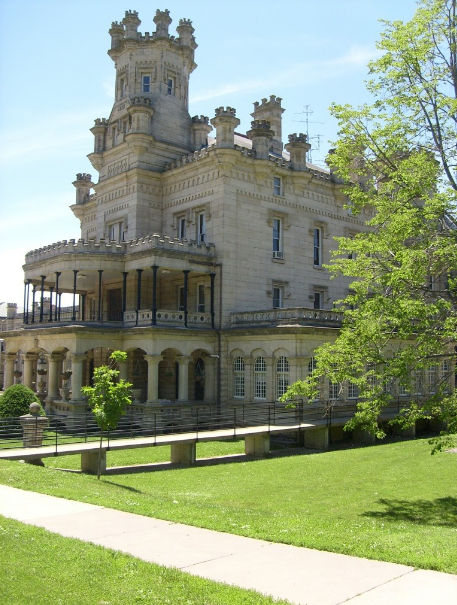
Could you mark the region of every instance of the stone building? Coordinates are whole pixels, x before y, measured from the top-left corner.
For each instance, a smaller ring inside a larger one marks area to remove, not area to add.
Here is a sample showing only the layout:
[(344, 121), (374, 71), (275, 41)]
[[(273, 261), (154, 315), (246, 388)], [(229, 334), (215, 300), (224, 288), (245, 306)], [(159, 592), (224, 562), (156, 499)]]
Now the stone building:
[[(188, 115), (189, 80), (194, 68), (195, 37), (191, 21), (180, 19), (176, 36), (169, 34), (170, 12), (157, 10), (154, 20), (156, 28), (152, 34), (138, 32), (140, 21), (135, 11), (126, 11), (123, 21), (112, 23), (110, 56), (115, 64), (115, 101), (108, 118), (97, 118), (92, 129), (95, 147), (88, 157), (99, 177), (80, 172), (75, 179), (76, 199), (71, 209), (81, 224), (81, 239), (56, 242), (26, 254), (23, 327), (2, 333), (5, 340), (5, 388), (13, 383), (18, 354), (22, 361), (22, 382), (37, 389), (37, 374), (46, 374), (44, 391), (48, 410), (67, 415), (86, 409), (80, 386), (90, 383), (94, 367), (106, 361), (110, 350), (128, 351), (128, 361), (119, 368), (122, 375), (135, 385), (137, 409), (146, 411), (164, 402), (251, 403), (276, 400), (295, 379), (304, 378), (313, 366), (313, 351), (323, 342), (334, 339), (341, 321), (333, 302), (348, 294), (348, 283), (343, 278), (331, 281), (323, 265), (329, 260), (335, 236), (349, 236), (363, 229), (368, 215), (353, 216), (346, 207), (340, 184), (332, 173), (307, 164), (308, 142), (303, 134), (291, 134), (284, 146), (281, 126), (282, 100), (274, 95), (254, 103), (252, 127), (245, 135), (236, 131), (240, 122), (233, 107), (218, 107), (213, 118)], [(73, 303), (63, 310), (61, 300), (65, 292)], [(214, 127), (215, 138), (208, 137)]]

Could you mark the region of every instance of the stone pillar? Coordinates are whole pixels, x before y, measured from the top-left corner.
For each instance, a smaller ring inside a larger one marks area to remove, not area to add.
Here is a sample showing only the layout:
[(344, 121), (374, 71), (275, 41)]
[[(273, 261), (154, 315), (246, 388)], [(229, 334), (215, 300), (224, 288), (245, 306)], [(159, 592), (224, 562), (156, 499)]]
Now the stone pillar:
[(16, 360), (16, 354), (5, 354), (4, 377), (4, 383), (3, 388), (6, 389), (14, 384), (14, 364)]
[(269, 121), (274, 135), (270, 145), (270, 150), (279, 155), (281, 155), (283, 150), (282, 135), (282, 114), (285, 110), (281, 105), (282, 98), (271, 95), (269, 99), (263, 98), (260, 103), (258, 102), (254, 102), (254, 111), (251, 115), (255, 121), (264, 120)]
[(256, 159), (269, 159), (270, 142), (273, 137), (274, 133), (270, 128), (270, 122), (263, 120), (255, 120), (251, 122), (251, 130), (246, 133), (249, 138), (252, 142), (252, 147), (255, 152)]
[(216, 129), (216, 148), (229, 148), (234, 149), (234, 129), (240, 124), (240, 120), (236, 116), (236, 109), (229, 107), (226, 108), (220, 107), (215, 110), (215, 118), (211, 119), (211, 123)]
[(274, 366), (275, 359), (271, 357), (265, 357), (266, 371), (266, 401), (269, 402), (276, 400), (275, 378), (276, 374)]
[[(254, 396), (253, 387), (253, 359), (249, 356), (245, 356), (247, 357), (243, 357), (245, 366), (245, 401), (253, 401), (253, 394)], [(233, 362), (232, 364), (232, 370), (233, 368)], [(233, 377), (233, 371), (232, 374)]]
[(93, 126), (90, 130), (94, 137), (94, 153), (102, 153), (106, 148), (106, 135), (108, 127), (108, 122), (106, 118), (97, 118), (94, 123), (94, 128)]
[[(99, 466), (99, 451), (94, 451), (96, 452), (90, 451), (92, 452), (85, 452), (81, 453), (81, 471), (86, 473), (93, 474), (97, 475)], [(100, 463), (100, 473), (102, 474), (106, 472), (106, 450), (102, 450), (100, 454), (101, 458)]]
[(111, 29), (110, 27), (109, 33), (111, 37), (111, 49), (115, 49), (119, 46), (121, 42), (124, 37), (124, 26), (117, 22), (112, 22)]
[(34, 388), (33, 381), (33, 374), (34, 364), (36, 363), (38, 356), (34, 354), (29, 353), (24, 356), (23, 384), (27, 387), (35, 391), (36, 393), (36, 388)]
[(50, 403), (59, 397), (59, 363), (63, 357), (61, 355), (49, 354), (45, 354), (48, 366), (48, 394), (46, 400), (46, 402)]
[(119, 379), (122, 379), (126, 381), (128, 380), (128, 361), (122, 361), (117, 363), (119, 371)]
[(173, 463), (190, 465), (195, 464), (196, 460), (196, 443), (194, 442), (183, 443), (177, 442), (179, 443), (171, 443), (171, 462)]
[(326, 426), (324, 427), (318, 427), (311, 429), (306, 429), (305, 434), (304, 441), (307, 448), (323, 450), (327, 450), (329, 445), (329, 430)]
[(145, 355), (144, 358), (148, 364), (148, 371), (147, 394), (147, 403), (149, 404), (158, 402), (159, 373), (159, 364), (164, 358), (160, 355)]
[(125, 28), (125, 39), (136, 39), (138, 35), (137, 30), (142, 21), (138, 17), (138, 12), (136, 11), (129, 10), (125, 12), (125, 16), (122, 22)]
[(188, 371), (189, 363), (192, 359), (191, 356), (178, 356), (177, 361), (179, 365), (179, 372), (178, 395), (177, 402), (189, 402), (188, 387)]
[(154, 37), (163, 37), (168, 38), (169, 34), (168, 30), (172, 20), (167, 9), (163, 11), (157, 9), (156, 14), (153, 20), (156, 25), (156, 30), (154, 33)]
[(207, 403), (215, 403), (215, 396), (216, 392), (215, 388), (216, 384), (216, 364), (219, 360), (209, 357), (205, 357), (205, 386), (204, 401)]
[(296, 171), (302, 171), (306, 170), (306, 162), (307, 152), (311, 149), (311, 145), (307, 141), (307, 135), (302, 133), (296, 134), (297, 133), (289, 135), (289, 143), (285, 147), (290, 155), (291, 168)]
[(269, 433), (260, 433), (262, 434), (246, 435), (245, 440), (245, 454), (258, 457), (262, 457), (269, 453), (270, 447), (270, 437)]
[(71, 379), (72, 391), (72, 402), (79, 402), (83, 400), (83, 395), (82, 397), (81, 391), (83, 375), (83, 362), (86, 358), (86, 354), (70, 354), (70, 358), (72, 362), (72, 375)]

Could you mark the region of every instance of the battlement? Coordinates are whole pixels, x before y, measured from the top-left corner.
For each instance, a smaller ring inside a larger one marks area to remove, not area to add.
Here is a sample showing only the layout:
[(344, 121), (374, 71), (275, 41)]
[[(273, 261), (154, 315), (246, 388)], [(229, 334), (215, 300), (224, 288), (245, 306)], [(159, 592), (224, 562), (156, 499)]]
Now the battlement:
[(149, 106), (151, 105), (151, 101), (150, 98), (144, 97), (140, 97), (138, 96), (131, 99), (132, 106), (133, 105), (144, 105)]
[(98, 118), (94, 120), (94, 125), (97, 126), (105, 126), (107, 127), (109, 123), (107, 119), (105, 118)]
[(79, 181), (91, 182), (91, 175), (86, 173), (78, 173), (76, 176), (76, 180)]
[(288, 137), (289, 143), (307, 143), (307, 135), (302, 133), (298, 134), (296, 133), (292, 133), (294, 134), (289, 134)]
[(126, 11), (125, 12), (125, 18), (129, 17), (133, 17), (138, 18), (139, 14), (138, 11), (132, 10), (128, 10)]
[(231, 107), (227, 106), (227, 108), (221, 107), (215, 109), (215, 116), (218, 117), (226, 116), (231, 117), (236, 117), (236, 109)]
[(261, 104), (258, 102), (254, 102), (254, 108), (255, 110), (259, 108), (269, 108), (276, 107), (282, 109), (281, 104), (282, 98), (278, 97), (274, 95), (270, 95), (270, 97), (268, 101), (265, 97), (261, 100)]
[(102, 238), (98, 241), (93, 239), (86, 240), (82, 238), (78, 240), (73, 239), (60, 241), (29, 252), (25, 255), (25, 264), (29, 265), (38, 261), (43, 261), (63, 255), (73, 254), (77, 255), (86, 254), (113, 254), (123, 256), (154, 249), (159, 249), (176, 253), (189, 253), (195, 255), (216, 257), (215, 246), (212, 242), (199, 244), (194, 240), (179, 239), (154, 233), (149, 235), (124, 242), (109, 241)]
[(204, 124), (209, 125), (209, 117), (201, 115), (199, 116), (194, 116), (192, 117), (192, 121), (193, 123)]
[(192, 21), (189, 19), (183, 18), (179, 20), (179, 25), (182, 26), (188, 26), (192, 27)]
[(269, 121), (267, 120), (253, 120), (251, 123), (251, 128), (254, 130), (259, 130), (270, 131), (270, 127), (271, 125)]

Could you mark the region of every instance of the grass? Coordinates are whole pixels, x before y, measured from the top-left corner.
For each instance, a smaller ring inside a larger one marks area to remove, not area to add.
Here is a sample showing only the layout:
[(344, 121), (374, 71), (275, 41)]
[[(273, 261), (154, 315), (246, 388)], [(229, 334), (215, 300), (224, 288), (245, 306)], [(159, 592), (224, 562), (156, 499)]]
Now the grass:
[[(412, 440), (356, 449), (217, 465), (105, 476), (100, 482), (93, 477), (11, 462), (0, 462), (0, 482), (17, 487), (101, 505), (131, 512), (261, 539), (410, 565), (415, 567), (457, 573), (457, 456), (445, 453), (431, 457), (427, 440)], [(124, 452), (110, 453), (110, 464), (123, 464), (122, 455), (141, 463), (154, 453), (154, 449)], [(236, 448), (240, 445), (226, 443), (219, 447)], [(52, 462), (62, 465), (62, 457)], [(209, 453), (212, 445), (206, 444)]]
[(2, 546), (2, 573), (1, 588), (2, 602), (11, 605), (27, 605), (31, 603), (39, 605), (120, 605), (140, 603), (159, 605), (270, 605), (274, 603), (286, 605), (286, 601), (278, 601), (255, 592), (241, 589), (195, 577), (175, 569), (170, 569), (146, 562), (113, 550), (69, 538), (65, 538), (42, 529), (0, 517), (0, 538)]

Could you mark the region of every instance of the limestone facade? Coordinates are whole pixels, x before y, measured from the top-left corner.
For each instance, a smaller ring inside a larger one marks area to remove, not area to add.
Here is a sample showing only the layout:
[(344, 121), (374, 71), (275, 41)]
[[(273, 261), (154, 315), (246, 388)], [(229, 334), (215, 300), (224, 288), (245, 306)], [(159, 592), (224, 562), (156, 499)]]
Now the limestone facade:
[[(170, 12), (158, 10), (154, 19), (156, 30), (151, 34), (138, 33), (140, 22), (136, 11), (127, 11), (122, 22), (112, 23), (110, 56), (114, 62), (116, 98), (108, 118), (97, 118), (92, 129), (95, 147), (88, 157), (99, 177), (79, 172), (74, 183), (77, 198), (71, 208), (81, 225), (81, 239), (57, 242), (29, 252), (25, 258), (24, 327), (5, 332), (5, 388), (13, 383), (18, 353), (23, 361), (22, 382), (37, 389), (37, 368), (46, 366), (46, 403), (52, 412), (67, 413), (85, 408), (79, 388), (89, 383), (94, 366), (106, 361), (110, 350), (121, 349), (130, 355), (120, 372), (138, 388), (138, 401), (146, 408), (162, 401), (226, 403), (276, 400), (290, 382), (305, 377), (312, 365), (313, 351), (323, 342), (334, 338), (341, 321), (333, 303), (348, 294), (348, 282), (342, 279), (331, 280), (324, 266), (336, 244), (334, 237), (352, 235), (363, 229), (369, 214), (354, 216), (347, 210), (339, 181), (332, 173), (306, 163), (309, 145), (304, 134), (290, 134), (285, 146), (282, 141), (282, 99), (273, 95), (254, 104), (252, 127), (245, 135), (236, 131), (240, 122), (233, 107), (217, 107), (214, 117), (188, 115), (189, 82), (197, 46), (191, 21), (180, 19), (176, 36), (169, 35)], [(71, 295), (72, 305), (62, 309), (61, 294)], [(69, 400), (58, 391), (67, 387), (72, 394)], [(216, 137), (208, 137), (214, 126)]]

